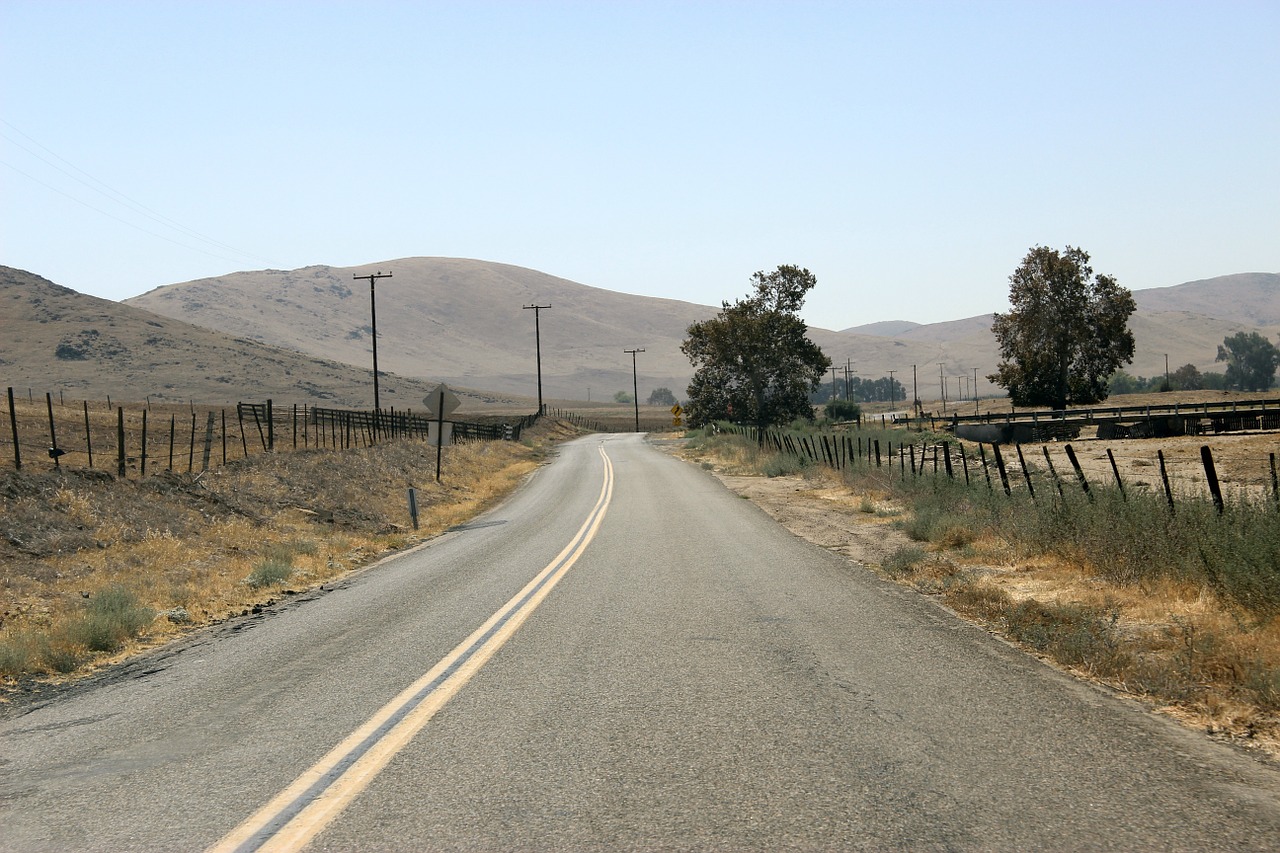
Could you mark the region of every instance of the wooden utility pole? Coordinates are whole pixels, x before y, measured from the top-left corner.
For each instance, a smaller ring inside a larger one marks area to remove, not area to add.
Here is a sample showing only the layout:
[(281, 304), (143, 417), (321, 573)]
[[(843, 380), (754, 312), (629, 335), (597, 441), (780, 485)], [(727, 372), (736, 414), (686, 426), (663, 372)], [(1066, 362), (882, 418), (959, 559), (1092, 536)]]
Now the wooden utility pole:
[(353, 280), (368, 280), (370, 288), (371, 308), (371, 328), (373, 363), (374, 400), (375, 420), (377, 416), (377, 412), (380, 408), (377, 351), (376, 305), (375, 292), (375, 280), (383, 278), (389, 278), (394, 275), (390, 272), (384, 274), (379, 271), (377, 273), (364, 275), (353, 275)]
[(535, 311), (535, 341), (537, 372), (538, 402), (538, 412), (539, 416), (545, 414), (542, 392), (542, 384), (540, 350), (540, 330), (539, 317), (541, 309), (549, 309), (551, 305), (538, 305), (534, 304), (522, 306), (525, 311), (531, 309)]
[(625, 350), (623, 352), (632, 354), (633, 358), (633, 392), (635, 408), (635, 431), (639, 433), (638, 400), (638, 386), (636, 362), (636, 354), (645, 351), (642, 347), (637, 349)]

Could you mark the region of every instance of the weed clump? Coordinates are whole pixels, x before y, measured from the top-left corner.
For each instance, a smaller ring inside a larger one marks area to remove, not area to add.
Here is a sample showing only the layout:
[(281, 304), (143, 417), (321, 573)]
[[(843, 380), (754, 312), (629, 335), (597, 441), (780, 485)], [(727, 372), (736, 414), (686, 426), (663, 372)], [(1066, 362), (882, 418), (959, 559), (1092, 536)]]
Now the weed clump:
[[(155, 619), (156, 611), (140, 603), (137, 596), (130, 590), (118, 584), (107, 588), (90, 597), (82, 614), (65, 625), (62, 635), (69, 645), (83, 648), (91, 652), (112, 652), (118, 650), (125, 642), (141, 633)], [(70, 669), (76, 664), (68, 664)]]

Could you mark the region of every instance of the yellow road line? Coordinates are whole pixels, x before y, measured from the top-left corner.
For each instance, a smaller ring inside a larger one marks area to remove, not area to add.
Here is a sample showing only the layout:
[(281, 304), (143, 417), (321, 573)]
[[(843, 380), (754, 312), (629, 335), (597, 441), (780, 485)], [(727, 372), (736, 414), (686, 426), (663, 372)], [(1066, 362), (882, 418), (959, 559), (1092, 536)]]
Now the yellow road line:
[(600, 527), (611, 500), (613, 488), (613, 466), (603, 447), (598, 449), (606, 467), (600, 495), (589, 516), (567, 546), (516, 595), (437, 664), (378, 711), (279, 794), (212, 847), (208, 853), (300, 850), (338, 816), (390, 761), (469, 680), (518, 629), (586, 549)]

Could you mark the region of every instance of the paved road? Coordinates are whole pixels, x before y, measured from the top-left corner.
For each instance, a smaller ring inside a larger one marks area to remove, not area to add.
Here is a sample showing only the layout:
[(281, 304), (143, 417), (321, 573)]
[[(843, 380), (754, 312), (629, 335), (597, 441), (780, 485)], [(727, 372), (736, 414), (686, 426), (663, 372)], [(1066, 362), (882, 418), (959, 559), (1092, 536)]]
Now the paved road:
[(1053, 672), (919, 598), (793, 537), (707, 475), (627, 435), (571, 443), (506, 505), (474, 523), (320, 594), (212, 630), (32, 709), (0, 711), (0, 850), (286, 849), (309, 841), (311, 850), (600, 849), (1275, 849), (1280, 838), (1280, 771)]

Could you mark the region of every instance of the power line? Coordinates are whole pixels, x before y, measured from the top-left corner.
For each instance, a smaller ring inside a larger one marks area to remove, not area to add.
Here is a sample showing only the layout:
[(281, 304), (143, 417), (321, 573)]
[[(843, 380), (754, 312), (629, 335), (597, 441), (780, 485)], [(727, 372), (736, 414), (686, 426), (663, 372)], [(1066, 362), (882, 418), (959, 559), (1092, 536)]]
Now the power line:
[[(47, 147), (8, 121), (0, 118), (0, 123), (7, 127), (84, 177), (77, 176), (6, 134), (0, 133), (1, 137), (52, 168), (114, 202), (122, 205), (147, 218), (221, 249), (271, 264), (271, 260), (211, 238), (153, 210), (112, 187)], [(112, 216), (100, 210), (6, 163), (16, 171), (37, 182), (105, 215)]]
[(92, 205), (19, 169), (8, 162), (0, 160), (0, 165), (3, 165), (34, 182), (75, 202), (91, 210), (151, 236), (167, 241), (183, 248), (233, 263), (238, 263), (238, 261), (223, 254), (218, 254), (199, 247), (190, 245), (150, 230)]

